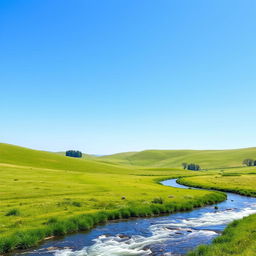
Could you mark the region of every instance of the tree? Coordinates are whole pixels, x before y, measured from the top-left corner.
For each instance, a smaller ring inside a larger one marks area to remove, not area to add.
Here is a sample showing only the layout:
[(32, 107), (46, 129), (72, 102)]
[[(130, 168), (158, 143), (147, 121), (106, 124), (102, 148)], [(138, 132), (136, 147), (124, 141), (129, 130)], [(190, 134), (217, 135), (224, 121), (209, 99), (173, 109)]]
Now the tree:
[(256, 159), (254, 162), (254, 166), (256, 166)]
[(195, 170), (200, 170), (201, 169), (199, 165), (195, 165)]
[(196, 164), (192, 163), (190, 164), (188, 164), (187, 169), (189, 170), (193, 170), (197, 171), (200, 170), (200, 166)]
[(183, 169), (187, 169), (188, 164), (184, 162), (183, 164), (182, 162), (182, 165)]
[(82, 156), (82, 152), (73, 150), (70, 150), (66, 151), (66, 156), (71, 157), (81, 158)]
[(255, 161), (252, 159), (246, 159), (243, 161), (243, 165), (250, 166), (251, 166), (255, 165)]

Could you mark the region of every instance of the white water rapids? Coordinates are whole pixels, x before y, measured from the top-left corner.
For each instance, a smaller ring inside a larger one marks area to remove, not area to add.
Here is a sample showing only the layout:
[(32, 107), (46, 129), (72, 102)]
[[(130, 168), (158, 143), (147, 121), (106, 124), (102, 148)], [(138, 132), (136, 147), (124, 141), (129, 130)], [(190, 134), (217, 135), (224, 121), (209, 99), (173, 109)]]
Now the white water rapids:
[[(59, 250), (55, 251), (55, 256), (129, 256), (136, 255), (141, 256), (148, 255), (152, 255), (152, 251), (147, 247), (155, 243), (161, 243), (171, 241), (178, 243), (184, 240), (194, 239), (197, 235), (199, 237), (203, 236), (207, 238), (215, 237), (218, 233), (213, 230), (201, 230), (197, 228), (204, 227), (210, 228), (212, 226), (227, 224), (232, 221), (256, 213), (256, 204), (251, 207), (248, 207), (237, 212), (230, 210), (204, 214), (198, 218), (185, 219), (175, 223), (166, 222), (155, 224), (150, 226), (151, 236), (147, 237), (137, 235), (133, 235), (130, 237), (117, 234), (116, 236), (110, 236), (102, 235), (95, 239), (93, 245), (77, 251), (72, 251), (71, 249)], [(165, 255), (173, 255), (171, 254), (162, 254)]]

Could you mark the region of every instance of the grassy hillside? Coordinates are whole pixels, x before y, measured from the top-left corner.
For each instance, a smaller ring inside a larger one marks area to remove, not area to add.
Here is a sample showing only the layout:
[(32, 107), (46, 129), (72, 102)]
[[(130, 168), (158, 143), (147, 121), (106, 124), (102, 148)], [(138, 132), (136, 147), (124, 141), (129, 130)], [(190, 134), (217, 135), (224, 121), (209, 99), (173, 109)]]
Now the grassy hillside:
[(67, 171), (73, 171), (71, 170), (80, 171), (92, 172), (94, 173), (98, 171), (101, 172), (118, 172), (129, 171), (129, 169), (118, 166), (114, 166), (109, 164), (105, 164), (89, 160), (85, 161), (81, 159), (67, 157), (57, 154), (50, 153), (45, 151), (39, 151), (7, 144), (0, 143), (0, 164), (19, 165), (30, 167), (35, 167), (66, 170)]
[(101, 163), (97, 161), (71, 158), (52, 153), (39, 151), (0, 143), (0, 254), (16, 248), (28, 248), (46, 237), (61, 235), (80, 230), (87, 230), (97, 224), (110, 219), (127, 218), (131, 216), (148, 216), (161, 213), (188, 209), (217, 201), (224, 200), (225, 196), (221, 193), (204, 191), (177, 189), (163, 186), (157, 183), (158, 180), (166, 178), (200, 174), (200, 172), (193, 172), (163, 168), (141, 169)]
[(200, 165), (203, 169), (211, 168), (234, 167), (242, 165), (242, 161), (247, 158), (251, 158), (256, 159), (256, 148), (244, 148), (246, 149), (224, 150), (149, 150), (138, 152), (134, 152), (122, 153), (106, 156), (98, 157), (99, 160), (106, 162), (110, 162), (118, 164), (126, 165), (158, 167), (180, 168), (183, 162), (192, 163), (196, 163)]

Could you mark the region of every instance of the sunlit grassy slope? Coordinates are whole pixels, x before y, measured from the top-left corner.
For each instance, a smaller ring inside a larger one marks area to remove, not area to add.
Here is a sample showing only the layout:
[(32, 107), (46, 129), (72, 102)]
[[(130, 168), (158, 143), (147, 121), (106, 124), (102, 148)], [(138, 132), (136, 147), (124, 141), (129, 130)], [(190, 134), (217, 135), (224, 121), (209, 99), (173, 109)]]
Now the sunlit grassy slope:
[[(156, 168), (140, 169), (133, 167), (125, 167), (88, 160), (71, 158), (52, 153), (33, 150), (0, 143), (0, 253), (16, 248), (25, 248), (35, 244), (44, 237), (59, 234), (63, 234), (79, 230), (85, 230), (106, 219), (134, 216), (145, 216), (162, 212), (172, 212), (176, 210), (182, 210), (224, 199), (224, 195), (214, 192), (177, 189), (164, 186), (157, 184), (157, 180), (166, 178), (201, 174), (197, 172), (193, 172), (164, 168)], [(105, 215), (96, 215), (103, 211)], [(108, 212), (116, 211), (114, 215)]]
[(256, 148), (244, 148), (246, 149), (224, 150), (149, 150), (138, 152), (134, 152), (122, 153), (111, 155), (106, 156), (98, 157), (98, 160), (121, 164), (139, 166), (163, 167), (176, 168), (180, 168), (183, 162), (192, 163), (196, 163), (200, 165), (204, 169), (210, 168), (233, 167), (242, 165), (242, 161), (247, 158), (251, 158), (256, 159)]

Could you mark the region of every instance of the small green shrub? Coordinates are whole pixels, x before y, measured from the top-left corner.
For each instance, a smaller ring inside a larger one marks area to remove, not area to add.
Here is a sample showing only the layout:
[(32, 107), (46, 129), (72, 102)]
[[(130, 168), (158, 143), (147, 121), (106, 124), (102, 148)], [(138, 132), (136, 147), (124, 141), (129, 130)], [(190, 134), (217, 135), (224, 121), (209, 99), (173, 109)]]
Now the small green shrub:
[(80, 202), (74, 201), (73, 200), (72, 205), (77, 207), (81, 207), (82, 205)]
[(237, 173), (222, 173), (222, 176), (241, 176), (241, 174)]
[(158, 198), (154, 198), (151, 202), (155, 204), (163, 204), (164, 202), (164, 200), (160, 197)]
[(53, 217), (49, 218), (49, 219), (46, 223), (46, 224), (50, 224), (55, 223), (59, 220), (55, 217)]
[(8, 211), (5, 216), (19, 216), (20, 215), (20, 211), (17, 209), (12, 209)]

